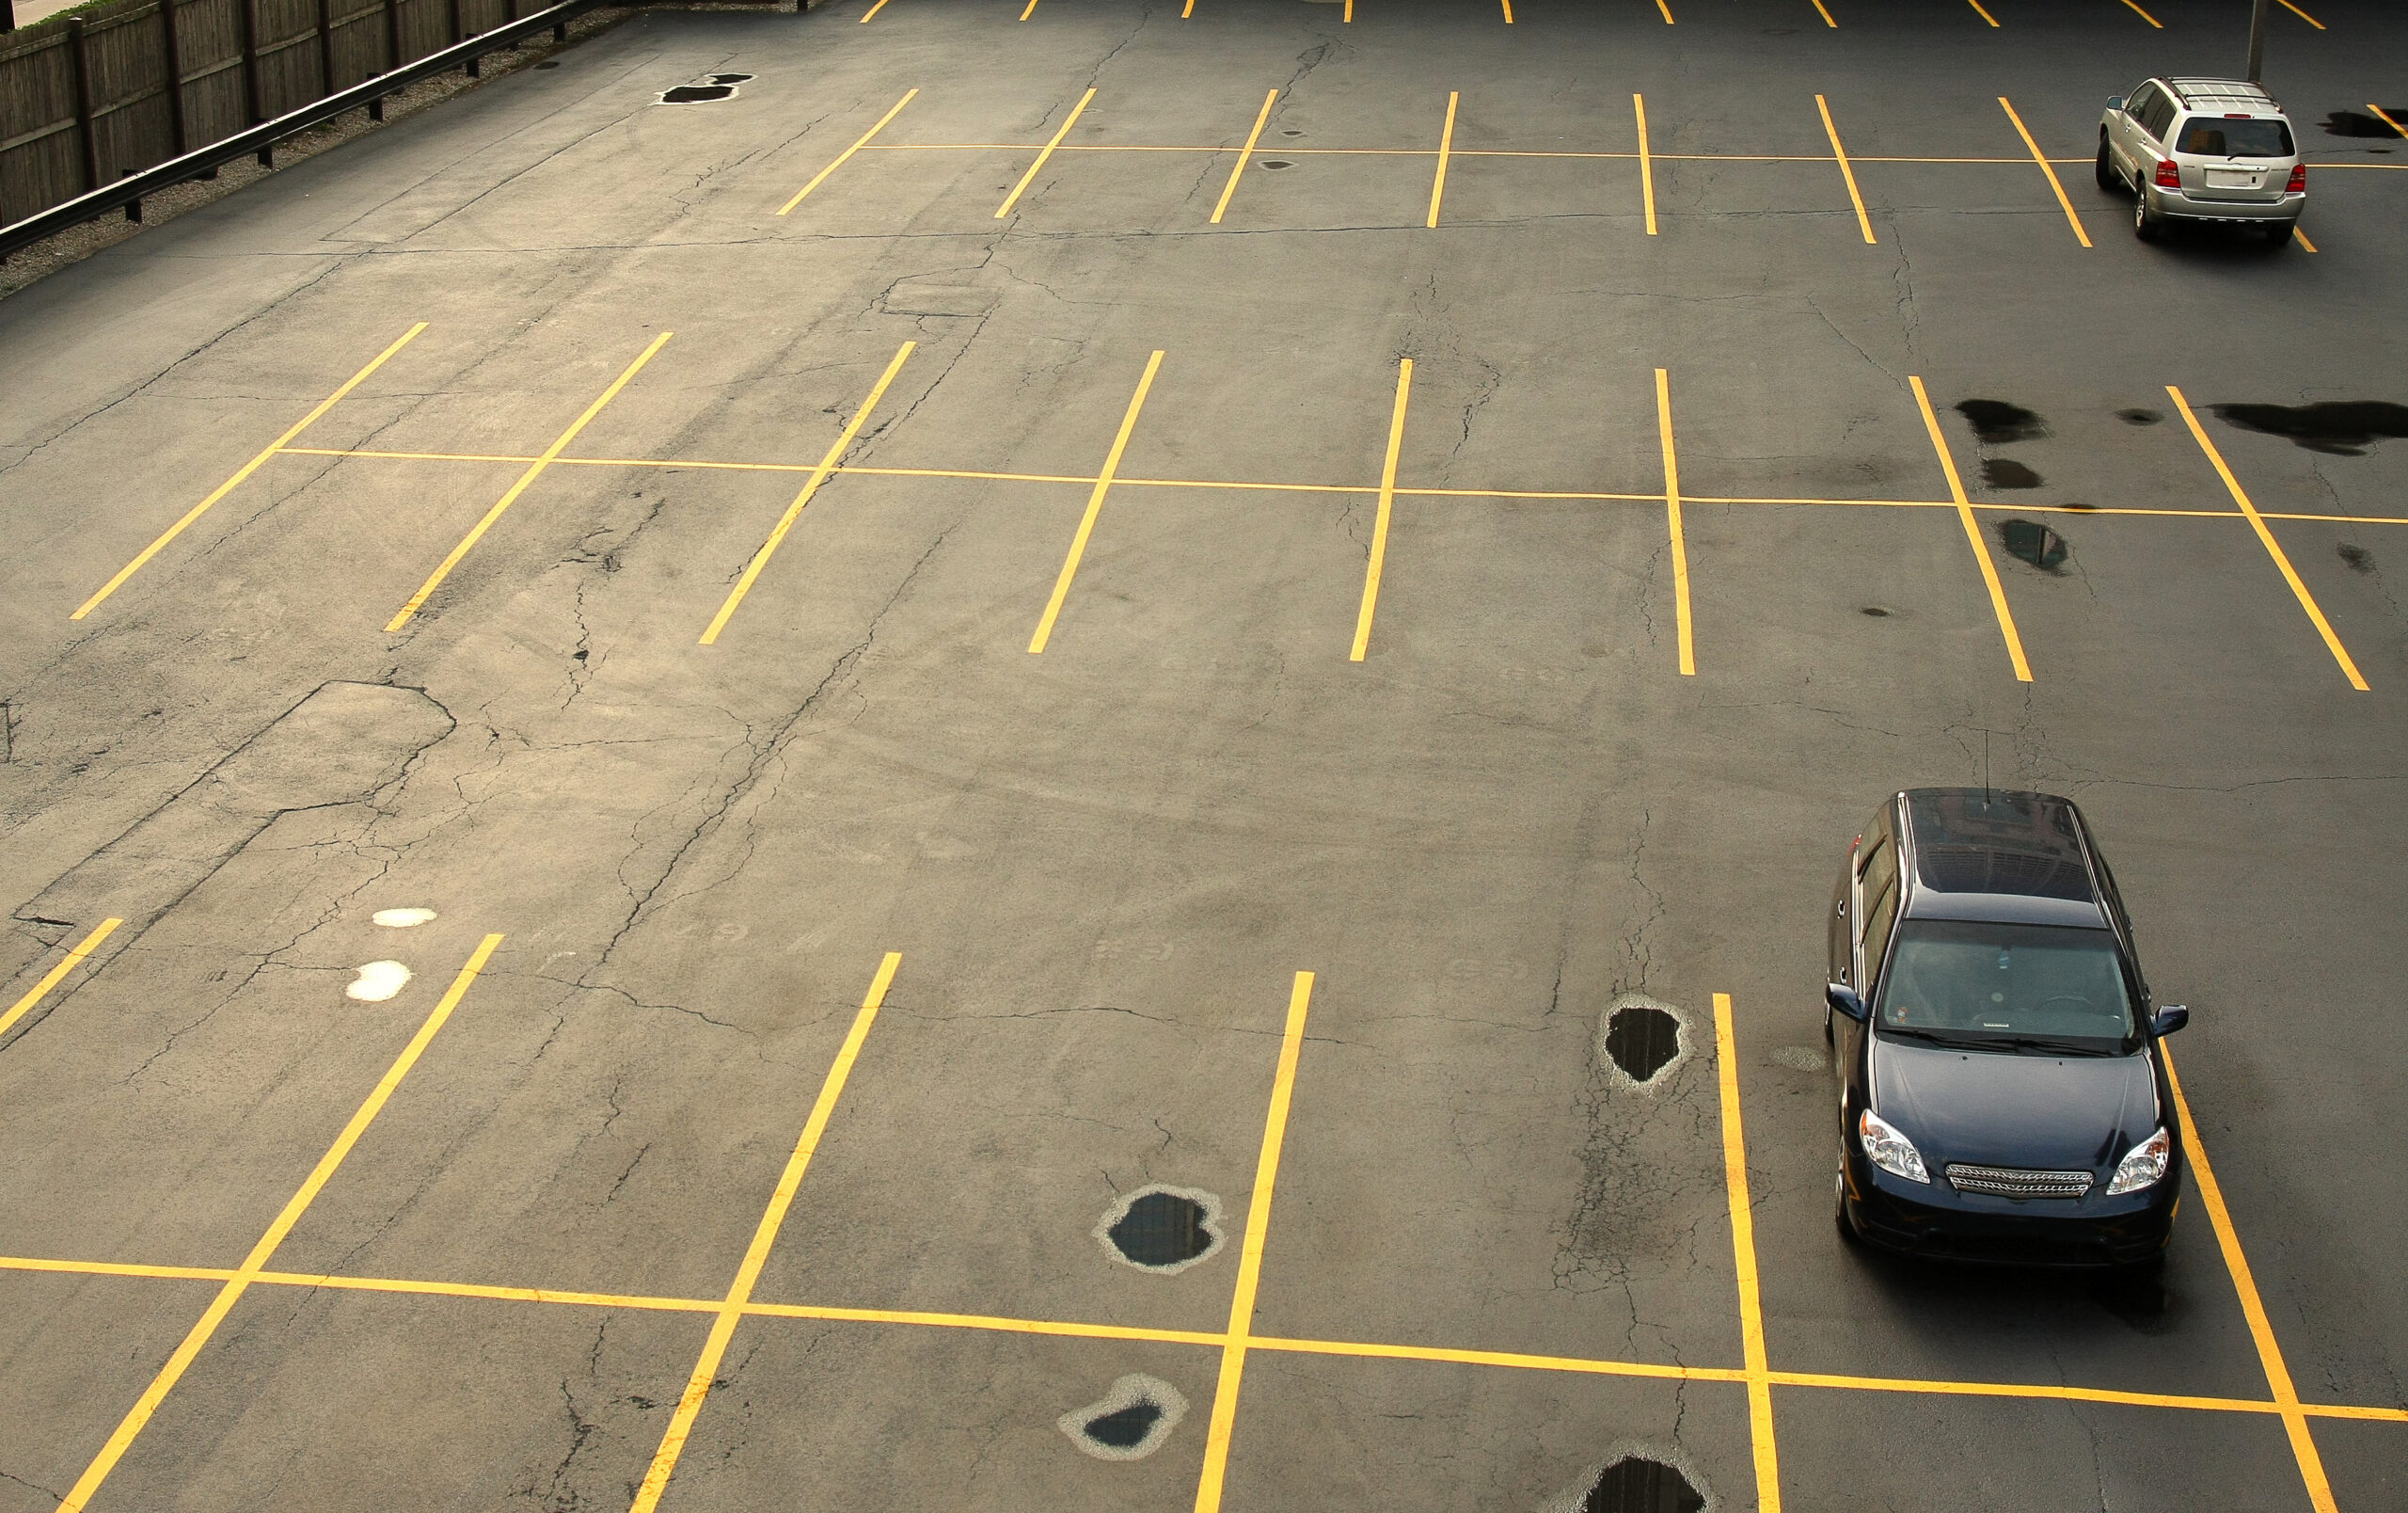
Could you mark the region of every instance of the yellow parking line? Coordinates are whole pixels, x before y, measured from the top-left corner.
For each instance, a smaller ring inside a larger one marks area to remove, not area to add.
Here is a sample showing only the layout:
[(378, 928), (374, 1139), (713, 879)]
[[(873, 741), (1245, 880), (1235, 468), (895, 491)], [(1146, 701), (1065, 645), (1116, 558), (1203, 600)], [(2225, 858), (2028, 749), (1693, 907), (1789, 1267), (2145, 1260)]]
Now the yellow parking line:
[(1836, 29), (1838, 24), (1825, 6), (1824, 0), (1813, 0), (1815, 8), (1828, 26)]
[(1910, 375), (1909, 381), (1968, 539), (1973, 550), (2018, 680), (2028, 683), (2034, 679), (1993, 559), (1978, 525), (1944, 435), (1920, 376)]
[(1028, 4), (1019, 17), (1020, 21), (1024, 22), (1029, 20), (1040, 0), (1028, 0)]
[(1211, 216), (1211, 224), (1220, 224), (1237, 187), (1242, 174), (1248, 162), (1278, 98), (1279, 91), (1275, 88), (1269, 91)]
[(78, 943), (4, 1013), (0, 1013), (0, 1036), (10, 1029), (79, 964), (123, 922), (119, 917), (107, 917)]
[(1976, 12), (1989, 26), (1996, 28), (2000, 24), (1982, 5), (1979, 0), (1968, 0), (1968, 2)]
[(2154, 28), (2162, 29), (2162, 24), (2133, 0), (2121, 0), (2125, 5)]
[(1656, 235), (1658, 228), (1653, 183), (1652, 161), (1643, 96), (1635, 92), (1633, 99), (1639, 149), (1638, 157), (1641, 171), (1642, 190), (1646, 234)]
[(1501, 0), (1504, 23), (1509, 25), (1514, 23), (1510, 0)]
[(1688, 572), (1668, 371), (1659, 367), (1656, 372), (1656, 388), (1665, 483), (1665, 493), (1672, 564), (1676, 617), (1678, 666), (1683, 677), (1695, 675)]
[(794, 524), (821, 486), (833, 471), (917, 344), (910, 341), (904, 342), (860, 407), (844, 427), (762, 545), (749, 562), (700, 639), (699, 645), (713, 645)]
[(1450, 91), (1448, 104), (1441, 142), (1438, 149), (1435, 172), (1426, 223), (1427, 228), (1434, 229), (1438, 226), (1441, 203), (1451, 150), (1451, 138), (1456, 118), (1459, 96), (1457, 92)]
[[(1058, 148), (1097, 91), (1096, 88), (1089, 88), (1054, 135), (1047, 143), (994, 215), (994, 218), (1004, 218), (1025, 191), (1054, 151)], [(1031, 0), (1030, 9), (1034, 10), (1037, 0)]]
[(1365, 661), (1383, 570), (1393, 505), (1397, 491), (1395, 482), (1407, 411), (1414, 363), (1411, 358), (1401, 358), (1399, 371), (1365, 582), (1350, 660), (1358, 662)]
[[(2408, 138), (2408, 128), (2404, 126), (2378, 105), (2369, 103), (2367, 108), (2404, 138)], [(2374, 167), (2399, 167), (2403, 166), (2398, 165), (2373, 166)]]
[(2073, 207), (2060, 180), (2007, 98), (2001, 96), (1999, 102), (2047, 179), (2074, 233), (2083, 247), (2088, 248), (2093, 246)]
[(61, 1513), (80, 1513), (233, 1307), (338, 1169), (458, 1005), (504, 936), (486, 934), (429, 1015), (299, 1187), (232, 1274), (57, 1506)]
[(1675, 24), (1673, 16), (1669, 7), (1668, 0), (1656, 0), (1664, 22), (1668, 24)]
[(2301, 229), (2294, 225), (2292, 231), (2293, 238), (2298, 241), (2304, 249), (2312, 254), (2319, 250)]
[(1741, 1383), (1747, 1379), (1746, 1372), (1728, 1368), (1700, 1367), (1535, 1355), (1520, 1353), (1373, 1343), (1292, 1339), (1250, 1335), (1247, 1342), (1250, 1349), (1370, 1359), (1418, 1361), (1577, 1374), (1606, 1375), (1671, 1380)]
[(2335, 1501), (2320, 1455), (2224, 1199), (2202, 1143), (2169, 1050), (2161, 1043), (2160, 1046), (2193, 1175), (2240, 1299), (2270, 1390), (2281, 1414), (2304, 1482), (2316, 1513), (2337, 1513)]
[(886, 952), (849, 1030), (830, 1069), (801, 1133), (759, 1222), (654, 1457), (631, 1505), (630, 1513), (652, 1513), (668, 1485), (693, 1425), (714, 1382), (736, 1327), (744, 1314), (750, 1297), (902, 959), (900, 952)]
[(1217, 1513), (1222, 1501), (1223, 1486), (1255, 1308), (1271, 1207), (1315, 974), (1299, 970), (1295, 975), (1252, 1194), (1195, 1507), (1196, 1513)]
[(877, 0), (861, 19), (862, 24), (865, 24), (888, 4), (890, 0)]
[(384, 629), (389, 635), (404, 629), (448, 576), (490, 528), (670, 339), (673, 332), (662, 331), (522, 474), (465, 536)]
[[(779, 216), (785, 216), (838, 168), (863, 149), (911, 103), (918, 91), (915, 86), (911, 89), (865, 133), (833, 161), (821, 170), (775, 214)], [(861, 18), (864, 24), (871, 18), (868, 14)], [(879, 0), (879, 5), (882, 7), (888, 0)]]
[(2323, 24), (2289, 0), (2278, 0), (2282, 5), (2318, 30), (2327, 29)]
[(1045, 649), (1143, 406), (1165, 353), (1156, 349), (1151, 355), (1129, 404), (1101, 470), (1094, 480), (1087, 506), (1074, 535), (1052, 594), (1027, 649), (1032, 654), (1041, 654)]
[(2312, 595), (2178, 388), (2170, 385), (2166, 389), (2194, 438), (2251, 525), (2353, 687), (2358, 691), (2369, 691), (2368, 684)]
[(1737, 1074), (1737, 1061), (1730, 995), (1713, 994), (1726, 1183), (1740, 1306), (1740, 1320), (1759, 1513), (1780, 1513), (1781, 1502), (1777, 1452), (1770, 1395), (1770, 1379), (1763, 1323)]
[(232, 476), (187, 512), (136, 555), (69, 616), (79, 622), (192, 524), (356, 388), (426, 328), (429, 323), (421, 322), (413, 325), (396, 341), (243, 466)]
[(1843, 174), (1864, 241), (1868, 244), (1876, 244), (1877, 240), (1848, 159), (1824, 95), (1817, 94), (1815, 99), (1822, 120), (1832, 146), (1833, 155)]

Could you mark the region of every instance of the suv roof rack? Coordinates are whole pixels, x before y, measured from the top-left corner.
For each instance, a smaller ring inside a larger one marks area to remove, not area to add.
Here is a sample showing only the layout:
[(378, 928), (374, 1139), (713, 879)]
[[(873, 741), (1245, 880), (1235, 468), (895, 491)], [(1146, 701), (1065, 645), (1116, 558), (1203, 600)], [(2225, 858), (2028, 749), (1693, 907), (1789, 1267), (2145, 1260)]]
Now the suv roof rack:
[(2187, 105), (2209, 101), (2244, 103), (2262, 105), (2270, 109), (2279, 108), (2262, 86), (2240, 81), (2201, 78), (2173, 78), (2167, 80), (2178, 99)]

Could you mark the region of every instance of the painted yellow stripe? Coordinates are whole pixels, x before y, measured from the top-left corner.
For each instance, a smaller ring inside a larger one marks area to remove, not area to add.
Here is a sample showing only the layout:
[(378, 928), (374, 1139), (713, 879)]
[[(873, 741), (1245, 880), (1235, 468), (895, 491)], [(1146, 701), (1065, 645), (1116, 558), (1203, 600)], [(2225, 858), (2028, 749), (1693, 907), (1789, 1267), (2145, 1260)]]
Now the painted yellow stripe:
[[(2408, 126), (2404, 126), (2378, 105), (2369, 103), (2367, 108), (2404, 138), (2408, 138)], [(2356, 165), (2319, 165), (2319, 167), (2342, 166), (2358, 166)], [(2402, 166), (2388, 165), (2372, 167), (2397, 167)]]
[(452, 1012), (504, 936), (487, 934), (409, 1043), (219, 1292), (60, 1503), (60, 1513), (81, 1513), (166, 1396), (337, 1170)]
[(2282, 5), (2318, 30), (2326, 30), (2325, 25), (2289, 0), (2278, 0)]
[(187, 512), (135, 556), (70, 615), (71, 620), (81, 620), (198, 519), (356, 388), (426, 328), (429, 323), (421, 322), (413, 325), (396, 341), (241, 468), (222, 485)]
[(2337, 1513), (2334, 1496), (2305, 1416), (2180, 1084), (2169, 1050), (2160, 1043), (2190, 1168), (2240, 1299), (2270, 1390), (2280, 1413), (2311, 1504), (2318, 1513)]
[(2292, 237), (2298, 241), (2304, 249), (2312, 254), (2319, 250), (2314, 244), (2302, 230), (2295, 225), (2292, 229)]
[(1659, 11), (1666, 24), (1674, 24), (1674, 19), (1669, 6), (1668, 0), (1656, 0)]
[(1836, 29), (1838, 24), (1825, 5), (1823, 0), (1813, 0), (1814, 7), (1828, 27)]
[(1656, 388), (1665, 483), (1665, 494), (1674, 584), (1678, 666), (1682, 676), (1695, 676), (1688, 569), (1668, 371), (1660, 368), (1656, 370)]
[(1968, 2), (1976, 12), (1989, 26), (1996, 28), (2000, 24), (1983, 6), (1979, 0), (1968, 0)]
[(1457, 113), (1459, 93), (1450, 90), (1436, 161), (1436, 166), (1426, 222), (1427, 228), (1434, 229), (1438, 226), (1442, 198), (1451, 152), (1451, 139)]
[(2166, 390), (2194, 437), (2246, 518), (2353, 687), (2359, 692), (2368, 691), (2368, 684), (2316, 600), (2206, 431), (2178, 388), (2169, 385)]
[(1713, 995), (1726, 1181), (1734, 1247), (1759, 1513), (1781, 1513), (1781, 1493), (1770, 1394), (1770, 1378), (1764, 1330), (1737, 1072), (1731, 995), (1718, 992)]
[(2133, 0), (2121, 0), (2125, 5), (2154, 28), (2162, 29), (2161, 23)]
[(1513, 24), (1513, 18), (1510, 0), (1501, 0), (1503, 8), (1503, 18), (1506, 24)]
[(888, 4), (890, 0), (877, 0), (861, 19), (861, 23), (865, 24)]
[(1219, 1332), (1158, 1329), (932, 1312), (753, 1303), (745, 1310), (749, 1315), (830, 1321), (902, 1325), (1071, 1338), (1085, 1338), (1186, 1345), (1217, 1348), (1227, 1346), (1227, 1336)]
[(1295, 975), (1252, 1194), (1195, 1507), (1196, 1513), (1218, 1513), (1258, 1290), (1272, 1202), (1315, 975), (1302, 970)]
[(1910, 374), (1909, 381), (1968, 539), (1977, 562), (2018, 680), (2026, 683), (2034, 680), (1996, 565), (1975, 518), (1941, 428), (1921, 378)]
[(1220, 224), (1233, 196), (1243, 173), (1276, 103), (1279, 91), (1275, 88), (1269, 91), (1211, 216), (1211, 224)]
[(1024, 22), (1029, 20), (1040, 0), (1028, 0), (1028, 4), (1019, 17), (1020, 21)]
[(79, 942), (4, 1013), (0, 1013), (0, 1036), (10, 1029), (78, 965), (123, 922), (119, 917), (107, 917)]
[(1633, 99), (1638, 140), (1638, 160), (1640, 167), (1646, 233), (1652, 236), (1657, 234), (1658, 227), (1653, 182), (1653, 166), (1643, 96), (1635, 92)]
[(388, 634), (401, 631), (480, 539), (671, 338), (673, 332), (662, 331), (523, 473), (464, 537), (385, 628)]
[(1365, 581), (1350, 659), (1357, 663), (1365, 660), (1383, 573), (1394, 500), (1397, 494), (1396, 478), (1407, 412), (1414, 364), (1410, 358), (1400, 361), (1389, 435), (1387, 440)]
[[(1054, 135), (1047, 143), (995, 213), (993, 218), (1005, 218), (1071, 129), (1097, 92), (1096, 88), (1089, 88)], [(1029, 8), (1033, 11), (1038, 0), (1031, 0)], [(1021, 19), (1024, 21), (1027, 17), (1025, 12)]]
[(829, 1071), (802, 1131), (760, 1220), (659, 1445), (632, 1503), (631, 1513), (652, 1513), (665, 1490), (701, 1409), (714, 1383), (735, 1329), (743, 1316), (752, 1290), (902, 959), (899, 952), (887, 952), (883, 958), (852, 1025)]
[(1833, 151), (1833, 156), (1843, 175), (1864, 241), (1868, 244), (1877, 244), (1877, 239), (1848, 158), (1838, 133), (1825, 96), (1816, 94), (1816, 104)]
[[(909, 91), (866, 132), (834, 160), (817, 173), (788, 201), (774, 214), (779, 216), (786, 215), (848, 160), (870, 144), (871, 140), (909, 104), (918, 92), (916, 86)], [(878, 5), (861, 19), (865, 24), (888, 0), (878, 0)]]
[(712, 645), (819, 487), (833, 471), (917, 344), (907, 340), (900, 347), (860, 407), (845, 426), (743, 571), (700, 639), (700, 645)]
[(2080, 220), (2059, 178), (2007, 98), (2001, 96), (1999, 102), (2049, 183), (2074, 233), (2083, 247), (2088, 248), (2093, 245)]
[(1101, 471), (1094, 481), (1089, 499), (1046, 607), (1027, 648), (1030, 654), (1040, 654), (1045, 650), (1139, 416), (1165, 353), (1158, 349), (1151, 353)]

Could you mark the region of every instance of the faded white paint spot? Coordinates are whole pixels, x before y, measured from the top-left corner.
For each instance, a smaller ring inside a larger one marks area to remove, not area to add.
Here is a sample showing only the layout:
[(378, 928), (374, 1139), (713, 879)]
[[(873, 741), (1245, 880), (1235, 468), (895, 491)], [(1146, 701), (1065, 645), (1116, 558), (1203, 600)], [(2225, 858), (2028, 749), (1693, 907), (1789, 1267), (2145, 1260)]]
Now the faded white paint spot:
[(421, 908), (392, 908), (376, 911), (372, 917), (374, 925), (390, 928), (409, 928), (428, 923), (438, 917), (436, 910)]
[(381, 1002), (395, 996), (413, 976), (409, 968), (398, 962), (387, 960), (369, 963), (356, 967), (357, 978), (344, 989), (348, 998), (366, 1002)]
[(1101, 1459), (1133, 1462), (1159, 1449), (1187, 1410), (1187, 1401), (1174, 1386), (1149, 1376), (1133, 1374), (1118, 1377), (1103, 1399), (1066, 1414), (1056, 1421), (1059, 1428), (1083, 1451)]

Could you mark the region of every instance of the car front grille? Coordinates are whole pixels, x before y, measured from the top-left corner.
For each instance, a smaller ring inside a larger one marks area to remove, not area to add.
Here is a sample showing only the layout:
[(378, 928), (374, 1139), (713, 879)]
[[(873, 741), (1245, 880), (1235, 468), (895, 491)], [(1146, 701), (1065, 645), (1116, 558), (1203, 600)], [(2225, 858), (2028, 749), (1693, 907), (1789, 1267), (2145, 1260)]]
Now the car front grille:
[(1949, 1181), (1957, 1190), (2020, 1199), (2040, 1198), (2067, 1199), (2083, 1197), (2096, 1179), (2087, 1171), (2036, 1171), (1958, 1164), (1950, 1164), (1944, 1171)]

